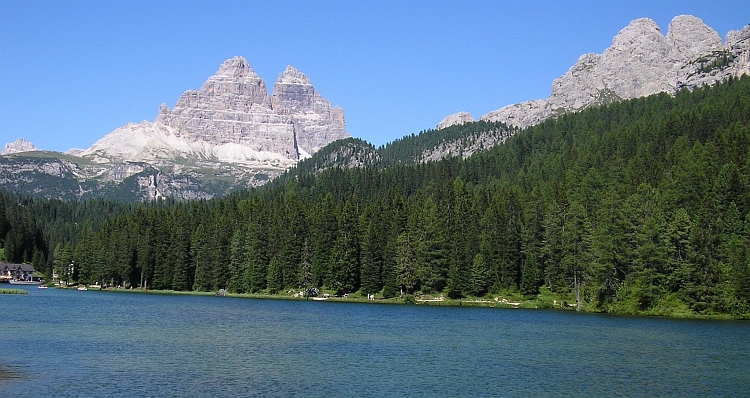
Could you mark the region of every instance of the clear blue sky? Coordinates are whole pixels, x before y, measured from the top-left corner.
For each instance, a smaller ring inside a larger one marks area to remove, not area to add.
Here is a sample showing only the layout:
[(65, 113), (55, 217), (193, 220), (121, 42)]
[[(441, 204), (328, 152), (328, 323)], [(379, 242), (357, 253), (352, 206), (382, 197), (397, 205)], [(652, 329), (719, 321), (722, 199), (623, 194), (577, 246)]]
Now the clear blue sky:
[(434, 127), (445, 115), (464, 110), (476, 117), (509, 104), (549, 96), (551, 81), (566, 72), (583, 52), (601, 52), (610, 45), (614, 35), (636, 17), (653, 18), (665, 33), (672, 17), (688, 13), (700, 18), (724, 37), (729, 30), (738, 30), (750, 23), (750, 9), (746, 1), (527, 1), (407, 1), (262, 1), (139, 1), (1, 0), (0, 5), (0, 146), (23, 136), (39, 148), (62, 151), (72, 147), (87, 148), (101, 137), (128, 122), (153, 121), (162, 102), (172, 107), (183, 91), (199, 87), (225, 59), (241, 54), (271, 89), (279, 73), (290, 64), (306, 74), (323, 97), (344, 109), (349, 133), (379, 146), (405, 135)]

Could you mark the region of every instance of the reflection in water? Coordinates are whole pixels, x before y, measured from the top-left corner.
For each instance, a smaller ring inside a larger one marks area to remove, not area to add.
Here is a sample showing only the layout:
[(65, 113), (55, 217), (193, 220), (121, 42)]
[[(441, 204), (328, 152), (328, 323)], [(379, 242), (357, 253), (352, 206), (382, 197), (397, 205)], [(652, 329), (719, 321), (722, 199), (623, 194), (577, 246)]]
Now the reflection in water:
[(0, 382), (5, 382), (15, 380), (20, 380), (25, 378), (24, 373), (20, 369), (20, 367), (17, 367), (0, 365)]

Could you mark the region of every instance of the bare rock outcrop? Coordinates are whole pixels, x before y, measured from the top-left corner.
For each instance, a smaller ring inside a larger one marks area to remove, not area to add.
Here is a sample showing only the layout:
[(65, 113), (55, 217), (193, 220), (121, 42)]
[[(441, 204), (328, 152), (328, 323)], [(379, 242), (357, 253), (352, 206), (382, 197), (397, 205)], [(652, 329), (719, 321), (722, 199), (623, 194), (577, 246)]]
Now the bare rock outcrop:
[(730, 31), (723, 45), (718, 33), (693, 16), (681, 15), (671, 20), (666, 37), (652, 19), (644, 18), (634, 20), (613, 38), (612, 45), (601, 54), (583, 54), (565, 74), (553, 81), (550, 95), (547, 99), (530, 101), (505, 107), (482, 116), (479, 120), (498, 121), (521, 128), (536, 124), (550, 117), (594, 105), (607, 104), (615, 101), (640, 97), (662, 92), (673, 94), (679, 89), (696, 87), (706, 84), (712, 84), (732, 76), (736, 77), (750, 73), (750, 24), (741, 31)]
[(474, 120), (473, 116), (467, 112), (463, 111), (450, 115), (446, 116), (442, 121), (437, 124), (436, 129), (438, 130), (446, 128), (455, 125), (461, 125), (461, 124), (473, 122)]
[(35, 151), (38, 149), (30, 142), (26, 141), (22, 138), (20, 138), (15, 141), (11, 143), (6, 143), (4, 147), (0, 152), (0, 155), (6, 155), (23, 152)]

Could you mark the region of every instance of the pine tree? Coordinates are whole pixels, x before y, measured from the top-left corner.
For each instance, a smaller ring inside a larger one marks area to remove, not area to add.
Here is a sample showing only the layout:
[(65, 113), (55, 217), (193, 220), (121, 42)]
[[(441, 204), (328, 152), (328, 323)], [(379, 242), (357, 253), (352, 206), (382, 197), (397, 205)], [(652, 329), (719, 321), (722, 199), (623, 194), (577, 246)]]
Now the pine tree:
[(61, 242), (56, 245), (53, 256), (54, 258), (53, 263), (55, 272), (58, 276), (59, 280), (67, 285), (72, 277), (72, 270), (73, 264), (72, 253), (70, 253), (70, 245)]
[(253, 293), (266, 289), (266, 285), (269, 261), (269, 257), (267, 245), (268, 241), (267, 234), (267, 223), (266, 216), (259, 202), (256, 202), (251, 217), (246, 235), (248, 259), (248, 266), (247, 283), (249, 291)]
[(449, 297), (453, 299), (457, 299), (463, 297), (463, 292), (461, 288), (461, 277), (460, 272), (456, 263), (451, 263), (450, 267), (449, 267), (447, 284), (445, 289)]
[(309, 246), (309, 242), (306, 238), (303, 243), (302, 256), (301, 260), (298, 284), (303, 290), (304, 297), (308, 297), (309, 289), (311, 288), (312, 276), (312, 254)]
[(4, 247), (4, 240), (6, 235), (10, 228), (10, 227), (6, 213), (6, 205), (5, 196), (0, 191), (0, 247)]
[(444, 221), (439, 217), (437, 206), (432, 198), (427, 198), (423, 205), (423, 224), (422, 237), (417, 252), (422, 270), (420, 276), (423, 291), (427, 291), (440, 292), (445, 288), (448, 271), (448, 261), (446, 249), (447, 244), (445, 236)]
[(357, 215), (355, 214), (353, 205), (351, 201), (347, 201), (342, 209), (338, 224), (337, 236), (332, 253), (330, 273), (331, 277), (331, 283), (330, 287), (339, 294), (343, 294), (355, 292), (359, 289), (359, 244), (357, 234)]
[(192, 263), (195, 270), (194, 282), (191, 289), (198, 291), (211, 291), (215, 289), (212, 270), (211, 248), (206, 230), (203, 224), (199, 224), (192, 237), (191, 244)]
[(554, 292), (558, 292), (567, 291), (566, 271), (562, 266), (563, 250), (563, 236), (565, 215), (562, 207), (558, 202), (554, 202), (548, 206), (544, 219), (544, 231), (545, 235), (542, 250), (544, 257), (544, 266), (545, 270), (544, 274), (545, 284)]
[(383, 264), (383, 254), (382, 252), (385, 240), (385, 233), (382, 227), (383, 224), (382, 219), (376, 216), (377, 213), (373, 206), (369, 206), (365, 211), (360, 222), (363, 231), (361, 241), (360, 262), (361, 268), (360, 272), (361, 282), (361, 289), (364, 294), (374, 294), (378, 292), (382, 289), (382, 281), (381, 276)]
[[(535, 297), (539, 292), (539, 287), (541, 283), (541, 264), (543, 260), (541, 249), (543, 241), (543, 228), (542, 224), (543, 212), (540, 200), (530, 207), (529, 214), (522, 230), (523, 244), (522, 248), (523, 252), (523, 263), (521, 271), (521, 279), (519, 288), (522, 294), (527, 297)], [(538, 191), (534, 193), (538, 194)]]
[(284, 220), (281, 228), (281, 245), (280, 260), (283, 277), (285, 287), (295, 287), (299, 279), (299, 266), (301, 263), (303, 244), (306, 233), (304, 224), (305, 216), (298, 198), (296, 194), (292, 194), (284, 203)]
[(399, 235), (397, 242), (396, 259), (397, 279), (399, 285), (406, 294), (411, 294), (419, 282), (417, 274), (419, 267), (415, 246), (417, 245), (410, 233), (408, 231)]
[(330, 193), (325, 195), (320, 203), (316, 206), (314, 206), (310, 215), (310, 243), (313, 255), (311, 267), (312, 279), (313, 286), (321, 287), (325, 284), (329, 284), (330, 280), (329, 269), (331, 257), (331, 251), (334, 245), (336, 238), (336, 231), (338, 227), (338, 222), (336, 218), (336, 213), (332, 195)]
[(481, 253), (477, 253), (473, 260), (470, 282), (471, 293), (476, 297), (480, 297), (487, 293), (489, 284), (489, 275), (490, 271)]
[(275, 255), (271, 261), (268, 267), (268, 271), (266, 279), (269, 293), (273, 294), (277, 293), (283, 289), (283, 277), (281, 269), (281, 265), (277, 257)]
[(247, 270), (248, 261), (245, 240), (245, 236), (242, 228), (237, 228), (233, 233), (230, 244), (230, 262), (229, 271), (230, 275), (227, 288), (231, 292), (240, 293), (244, 293), (246, 289), (245, 278)]
[(195, 241), (192, 246), (188, 242), (188, 237), (181, 223), (177, 223), (172, 233), (172, 237), (170, 241), (168, 257), (170, 262), (171, 280), (171, 284), (166, 288), (181, 291), (198, 290), (199, 285), (195, 287), (194, 282), (195, 274), (203, 275), (202, 271), (199, 272), (196, 265), (200, 262), (193, 257), (191, 259), (191, 248), (194, 252), (197, 248)]

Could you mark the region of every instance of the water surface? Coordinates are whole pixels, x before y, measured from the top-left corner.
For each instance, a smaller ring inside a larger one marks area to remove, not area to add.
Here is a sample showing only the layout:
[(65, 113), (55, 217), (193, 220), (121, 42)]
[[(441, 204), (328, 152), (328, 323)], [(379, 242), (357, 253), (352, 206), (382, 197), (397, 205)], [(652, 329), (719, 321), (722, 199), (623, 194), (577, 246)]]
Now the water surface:
[(0, 295), (3, 312), (0, 324), (0, 396), (163, 396), (358, 396), (367, 397), (400, 396), (747, 396), (750, 377), (750, 323), (742, 322), (611, 316), (554, 311), (360, 304), (327, 302), (241, 299), (198, 296), (171, 296), (28, 288), (29, 295)]

